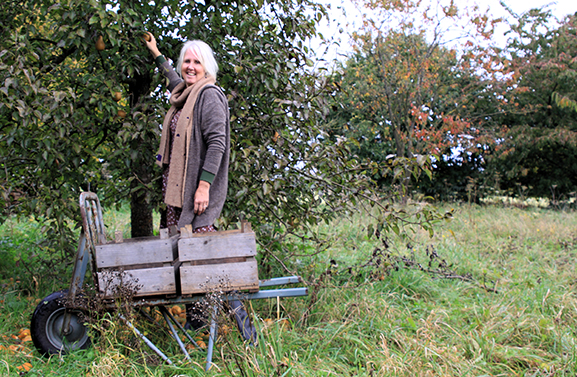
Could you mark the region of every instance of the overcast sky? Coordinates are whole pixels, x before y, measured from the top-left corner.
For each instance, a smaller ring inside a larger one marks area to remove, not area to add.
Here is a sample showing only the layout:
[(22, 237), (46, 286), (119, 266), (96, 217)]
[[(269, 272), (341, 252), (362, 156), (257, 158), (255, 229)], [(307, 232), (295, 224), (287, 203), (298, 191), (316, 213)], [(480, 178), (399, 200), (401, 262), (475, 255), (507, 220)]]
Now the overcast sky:
[[(532, 0), (507, 0), (503, 1), (515, 12), (522, 13), (530, 9), (550, 5), (550, 8), (555, 16), (560, 17), (577, 12), (577, 1), (573, 0), (560, 0), (554, 1)], [(483, 4), (499, 6), (499, 0), (483, 0), (478, 3)]]
[[(331, 8), (328, 22), (321, 23), (319, 29), (326, 39), (332, 37), (341, 45), (332, 47), (327, 58), (330, 59), (335, 56), (346, 54), (351, 50), (348, 40), (348, 34), (361, 24), (360, 12), (351, 4), (350, 0), (320, 0), (321, 3), (327, 4), (331, 4)], [(505, 5), (506, 3), (514, 13), (521, 14), (533, 8), (537, 8), (547, 6), (556, 18), (560, 19), (567, 15), (577, 12), (577, 0), (558, 0), (554, 1), (538, 0), (504, 0)], [(493, 17), (507, 17), (508, 14), (503, 7), (499, 4), (499, 0), (477, 0), (477, 4), (483, 9), (489, 8)], [(502, 35), (507, 29), (506, 25), (496, 31), (496, 36), (499, 45), (504, 45), (506, 40)], [(314, 42), (310, 45), (317, 52), (317, 56), (322, 55), (319, 48)], [(465, 0), (456, 1), (458, 7), (460, 1), (470, 4), (472, 1)]]
[[(556, 18), (561, 19), (570, 14), (577, 12), (577, 0), (559, 0), (555, 1), (533, 0), (504, 0), (505, 4), (510, 7), (512, 11), (520, 15), (531, 9), (545, 7), (550, 10)], [(501, 7), (498, 0), (480, 0), (480, 4), (485, 4), (495, 10), (495, 16), (509, 16), (507, 12)]]

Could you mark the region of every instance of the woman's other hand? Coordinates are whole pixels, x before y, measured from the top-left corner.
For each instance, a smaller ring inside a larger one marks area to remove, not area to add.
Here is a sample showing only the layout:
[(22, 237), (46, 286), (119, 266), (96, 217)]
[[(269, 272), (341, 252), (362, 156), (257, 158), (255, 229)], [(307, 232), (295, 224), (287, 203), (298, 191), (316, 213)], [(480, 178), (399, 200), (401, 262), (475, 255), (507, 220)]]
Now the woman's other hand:
[(195, 194), (194, 199), (194, 212), (196, 215), (200, 215), (204, 213), (209, 204), (209, 193), (210, 185), (208, 182), (201, 180)]
[[(153, 56), (153, 58), (155, 58), (161, 55), (161, 54), (157, 46), (156, 40), (155, 39), (151, 32), (146, 32), (142, 39), (145, 43), (147, 47), (150, 51)], [(149, 35), (149, 38), (145, 37)]]

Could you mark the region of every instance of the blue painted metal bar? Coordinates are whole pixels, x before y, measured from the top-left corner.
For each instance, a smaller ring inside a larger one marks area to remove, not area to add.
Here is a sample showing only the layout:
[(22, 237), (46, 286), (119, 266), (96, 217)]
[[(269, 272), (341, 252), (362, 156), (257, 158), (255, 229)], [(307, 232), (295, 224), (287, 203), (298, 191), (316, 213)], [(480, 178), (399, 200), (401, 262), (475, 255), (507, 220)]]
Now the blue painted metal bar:
[(177, 328), (181, 330), (188, 339), (188, 340), (192, 342), (194, 346), (198, 349), (200, 349), (200, 347), (192, 337), (173, 316), (170, 312), (170, 311), (167, 310), (167, 314), (172, 321), (177, 327)]
[(119, 318), (125, 322), (133, 331), (136, 335), (144, 341), (146, 345), (150, 348), (156, 353), (165, 361), (169, 364), (171, 365), (173, 364), (171, 360), (163, 353), (144, 335), (129, 321), (123, 316), (120, 314), (118, 314)]
[[(187, 304), (196, 302), (201, 301), (205, 299), (205, 295), (200, 295), (196, 296), (188, 297), (177, 296), (169, 298), (155, 298), (139, 299), (135, 299), (133, 304), (136, 306), (149, 306), (170, 305)], [(114, 304), (112, 302), (111, 306)]]
[(260, 280), (259, 285), (259, 287), (265, 287), (283, 285), (290, 284), (294, 284), (301, 283), (302, 279), (298, 276), (291, 276), (289, 277), (272, 278), (270, 279)]
[(243, 294), (242, 298), (251, 300), (256, 299), (260, 299), (282, 297), (295, 297), (306, 296), (308, 293), (308, 288), (304, 287), (299, 288), (286, 288), (266, 290), (262, 290), (258, 292), (254, 293), (250, 293), (245, 296)]
[(187, 359), (191, 361), (190, 356), (180, 338), (171, 321), (171, 320), (175, 322), (176, 324), (176, 321), (164, 306), (159, 306), (161, 313), (162, 313), (165, 320), (169, 327), (171, 333), (177, 342), (182, 351)]
[(73, 275), (68, 294), (68, 299), (73, 300), (77, 293), (81, 290), (83, 285), (88, 263), (90, 258), (90, 255), (86, 246), (86, 238), (84, 232), (82, 231), (80, 236), (78, 250), (77, 252), (73, 270)]
[[(69, 305), (74, 303), (75, 296), (82, 288), (90, 256), (86, 248), (86, 238), (83, 231), (81, 233), (78, 250), (77, 252), (73, 270), (73, 276), (67, 296), (67, 302)], [(71, 315), (67, 310), (64, 315), (62, 323), (61, 334), (68, 335), (70, 330)]]
[(213, 310), (213, 315), (211, 319), (210, 331), (209, 336), (209, 342), (207, 352), (207, 363), (205, 368), (205, 372), (206, 371), (210, 370), (213, 353), (213, 349), (217, 334), (217, 327), (218, 305), (215, 304)]

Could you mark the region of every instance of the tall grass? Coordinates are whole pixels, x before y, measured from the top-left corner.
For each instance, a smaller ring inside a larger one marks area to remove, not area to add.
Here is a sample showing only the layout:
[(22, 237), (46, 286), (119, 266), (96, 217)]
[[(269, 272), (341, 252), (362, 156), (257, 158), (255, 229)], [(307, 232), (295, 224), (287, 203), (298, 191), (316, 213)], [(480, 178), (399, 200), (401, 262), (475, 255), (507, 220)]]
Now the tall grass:
[[(414, 232), (409, 239), (390, 238), (368, 239), (364, 216), (343, 219), (320, 229), (332, 236), (332, 244), (328, 251), (309, 260), (294, 261), (294, 271), (311, 276), (309, 297), (254, 301), (250, 303), (259, 332), (258, 345), (250, 346), (241, 342), (236, 330), (219, 339), (209, 376), (344, 376), (576, 376), (577, 313), (575, 259), (577, 252), (577, 213), (530, 208), (525, 209), (457, 204), (453, 220), (442, 225), (431, 239), (425, 232)], [(16, 367), (29, 360), (34, 367), (27, 375), (154, 376), (204, 375), (204, 352), (193, 352), (191, 361), (186, 361), (163, 332), (141, 325), (163, 347), (175, 362), (174, 366), (165, 365), (112, 317), (105, 317), (97, 325), (102, 331), (93, 348), (60, 358), (42, 359), (25, 341), (26, 352), (1, 351), (0, 375), (20, 373)], [(9, 337), (26, 327), (40, 292), (22, 289), (7, 275), (3, 275), (0, 304), (2, 338), (0, 344), (8, 346), (17, 342)], [(0, 238), (17, 245), (23, 242), (23, 236), (15, 231), (19, 225), (15, 223), (11, 229), (1, 228)], [(123, 214), (109, 214), (119, 219)]]

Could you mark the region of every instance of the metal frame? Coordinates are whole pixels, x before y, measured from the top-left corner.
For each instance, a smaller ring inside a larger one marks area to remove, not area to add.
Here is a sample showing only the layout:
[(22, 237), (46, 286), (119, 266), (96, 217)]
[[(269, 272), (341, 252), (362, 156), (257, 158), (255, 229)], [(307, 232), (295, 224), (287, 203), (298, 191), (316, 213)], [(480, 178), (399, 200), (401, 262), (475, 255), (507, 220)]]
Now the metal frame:
[[(98, 290), (97, 270), (95, 261), (96, 245), (106, 243), (105, 230), (100, 203), (96, 194), (91, 192), (83, 192), (80, 196), (80, 208), (83, 224), (83, 228), (81, 233), (73, 271), (73, 275), (68, 294), (67, 301), (72, 309), (75, 305), (75, 299), (82, 289), (86, 273), (90, 264), (96, 289)], [(167, 325), (186, 358), (190, 360), (190, 356), (178, 335), (179, 329), (196, 348), (201, 349), (194, 340), (165, 307), (165, 305), (190, 304), (202, 300), (204, 295), (189, 296), (161, 297), (135, 299), (133, 303), (134, 307), (153, 306), (158, 306)], [(307, 287), (297, 288), (279, 288), (262, 290), (252, 293), (242, 293), (242, 299), (247, 300), (305, 296), (309, 293)], [(218, 326), (217, 321), (218, 307), (214, 306), (210, 325), (209, 342), (207, 349), (207, 361), (205, 370), (208, 371), (211, 367), (214, 345), (216, 341)], [(122, 315), (118, 314), (120, 319), (150, 348), (169, 364), (174, 363), (131, 323)], [(259, 289), (290, 284), (302, 283), (302, 279), (297, 276), (290, 276), (263, 280), (259, 281)], [(62, 335), (68, 335), (70, 326), (71, 314), (67, 312), (64, 317), (62, 329)], [(224, 301), (238, 300), (239, 294), (225, 294), (220, 298)], [(110, 303), (110, 308), (114, 308), (114, 303)]]

